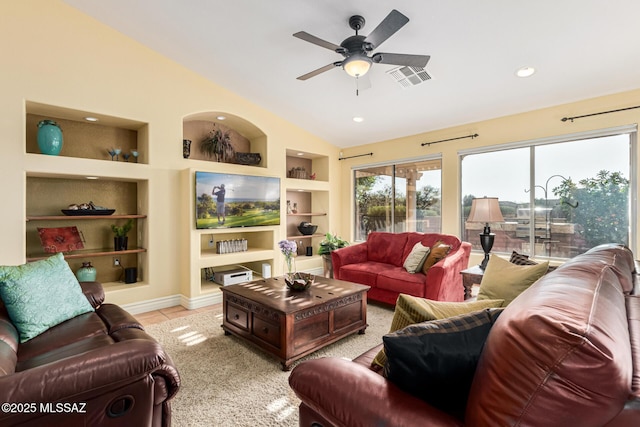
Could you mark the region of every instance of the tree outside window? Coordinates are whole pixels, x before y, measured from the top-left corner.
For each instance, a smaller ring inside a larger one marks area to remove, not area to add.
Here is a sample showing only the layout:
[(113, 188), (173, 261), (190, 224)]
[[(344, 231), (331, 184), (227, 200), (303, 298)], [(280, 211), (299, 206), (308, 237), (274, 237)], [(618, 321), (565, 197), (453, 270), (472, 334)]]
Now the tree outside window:
[(602, 244), (613, 242), (628, 245), (629, 235), (629, 219), (628, 215), (629, 203), (629, 180), (620, 172), (610, 172), (602, 169), (595, 177), (580, 180), (577, 184), (570, 179), (563, 181), (561, 185), (553, 189), (554, 194), (560, 198), (560, 208), (568, 220), (576, 225), (576, 231), (584, 240), (588, 247), (592, 247)]
[(441, 161), (438, 159), (403, 163), (401, 164), (369, 167), (356, 170), (354, 174), (355, 194), (355, 241), (366, 240), (366, 236), (373, 231), (401, 232), (406, 231), (441, 232)]

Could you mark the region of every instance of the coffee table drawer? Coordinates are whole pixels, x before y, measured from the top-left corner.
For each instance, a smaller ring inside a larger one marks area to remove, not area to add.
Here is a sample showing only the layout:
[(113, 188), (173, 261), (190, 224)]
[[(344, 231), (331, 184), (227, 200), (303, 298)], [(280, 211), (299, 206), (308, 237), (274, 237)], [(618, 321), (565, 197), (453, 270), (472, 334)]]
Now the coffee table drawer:
[(253, 323), (253, 335), (278, 348), (281, 348), (280, 341), (280, 326), (276, 324), (266, 321), (257, 316), (254, 316)]
[(226, 317), (226, 321), (234, 325), (243, 329), (248, 330), (249, 328), (249, 313), (241, 308), (230, 303), (227, 303)]

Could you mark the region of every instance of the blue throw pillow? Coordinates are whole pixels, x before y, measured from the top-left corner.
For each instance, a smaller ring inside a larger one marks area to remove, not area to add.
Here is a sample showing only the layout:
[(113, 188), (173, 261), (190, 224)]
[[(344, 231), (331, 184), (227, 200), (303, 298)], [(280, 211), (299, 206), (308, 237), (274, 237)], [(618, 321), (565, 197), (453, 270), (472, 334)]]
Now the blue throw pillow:
[(499, 308), (490, 308), (439, 320), (434, 320), (412, 325), (392, 333), (383, 336), (384, 349), (387, 356), (383, 374), (402, 389), (426, 401), (432, 405), (461, 419), (463, 418), (468, 396), (475, 372), (483, 347), (492, 325), (503, 309)]
[(37, 336), (52, 327), (69, 319), (94, 310), (83, 293), (77, 279), (60, 252), (50, 258), (17, 266), (0, 266), (0, 294), (9, 315), (20, 336), (20, 342), (23, 343)]

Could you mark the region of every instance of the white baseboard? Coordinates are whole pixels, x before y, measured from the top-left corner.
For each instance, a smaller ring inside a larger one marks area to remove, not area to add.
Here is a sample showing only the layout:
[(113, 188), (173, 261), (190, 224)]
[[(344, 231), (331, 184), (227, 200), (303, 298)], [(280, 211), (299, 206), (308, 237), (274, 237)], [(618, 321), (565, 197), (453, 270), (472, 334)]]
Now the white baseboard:
[[(175, 306), (180, 305), (190, 310), (196, 309), (215, 304), (222, 303), (222, 292), (213, 293), (193, 298), (189, 298), (183, 295), (179, 294), (128, 304), (123, 304), (122, 308), (132, 314), (138, 314)], [(321, 276), (323, 275), (323, 267), (304, 270), (305, 272)]]
[(190, 310), (204, 307), (222, 302), (222, 293), (213, 293), (215, 294), (206, 295), (194, 298), (188, 298), (180, 294), (169, 296), (133, 303), (120, 305), (122, 308), (132, 314), (138, 314), (180, 305)]
[(222, 303), (222, 292), (218, 292), (207, 295), (204, 295), (199, 297), (193, 298), (188, 298), (183, 295), (180, 296), (180, 305), (188, 309), (196, 309), (204, 307), (215, 304)]

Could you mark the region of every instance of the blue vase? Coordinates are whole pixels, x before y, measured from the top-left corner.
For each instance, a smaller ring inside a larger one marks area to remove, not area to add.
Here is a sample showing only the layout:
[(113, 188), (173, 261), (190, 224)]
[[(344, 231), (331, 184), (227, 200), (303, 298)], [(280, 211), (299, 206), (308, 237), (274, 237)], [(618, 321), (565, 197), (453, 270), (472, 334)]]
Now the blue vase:
[(52, 155), (59, 155), (63, 145), (63, 138), (62, 131), (56, 122), (52, 120), (43, 120), (38, 123), (37, 141), (39, 149), (43, 154)]
[(82, 267), (77, 270), (76, 276), (80, 282), (91, 282), (96, 280), (97, 271), (91, 264), (91, 262), (83, 262)]

